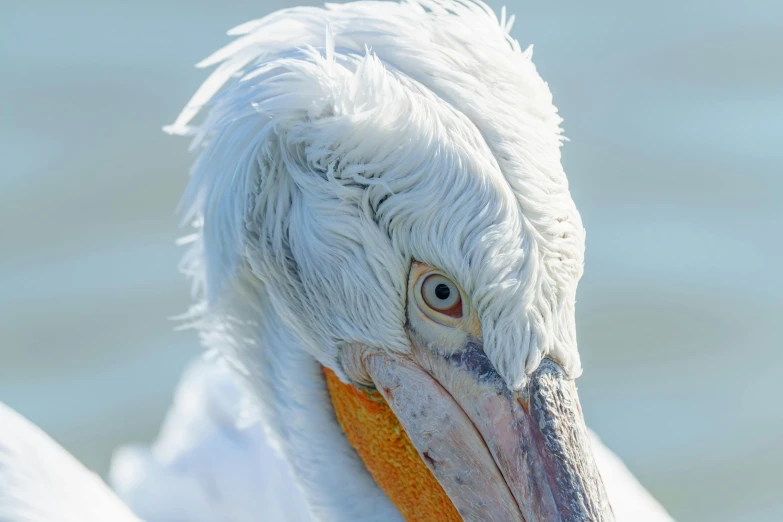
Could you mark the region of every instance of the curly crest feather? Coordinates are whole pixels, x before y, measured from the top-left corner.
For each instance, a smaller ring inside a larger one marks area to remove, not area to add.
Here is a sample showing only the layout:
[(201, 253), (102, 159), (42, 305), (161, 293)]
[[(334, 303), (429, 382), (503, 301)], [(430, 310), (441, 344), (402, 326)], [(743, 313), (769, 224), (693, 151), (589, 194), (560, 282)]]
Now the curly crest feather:
[[(552, 357), (574, 376), (580, 372), (574, 325), (575, 291), (583, 266), (584, 231), (560, 163), (561, 122), (548, 90), (530, 58), (508, 34), (512, 21), (500, 20), (485, 4), (466, 1), (417, 0), (398, 3), (369, 1), (283, 10), (230, 31), (239, 38), (199, 64), (217, 67), (168, 131), (194, 136), (193, 147), (199, 154), (184, 201), (186, 219), (197, 224), (196, 242), (184, 265), (203, 303), (198, 323), (207, 339), (248, 371), (258, 317), (270, 306), (312, 355), (332, 369), (341, 346), (356, 342), (404, 353), (410, 348), (404, 329), (406, 275), (412, 258), (440, 267), (457, 280), (471, 297), (483, 321), (485, 351), (511, 388), (519, 388), (544, 356)], [(206, 115), (200, 123), (190, 123), (201, 110)]]

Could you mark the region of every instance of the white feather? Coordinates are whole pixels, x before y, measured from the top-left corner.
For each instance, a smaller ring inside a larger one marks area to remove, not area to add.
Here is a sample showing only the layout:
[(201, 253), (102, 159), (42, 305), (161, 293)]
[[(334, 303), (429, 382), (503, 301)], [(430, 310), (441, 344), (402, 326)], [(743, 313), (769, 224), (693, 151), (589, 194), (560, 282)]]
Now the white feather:
[[(411, 348), (404, 331), (404, 280), (412, 258), (445, 269), (470, 295), (482, 317), (485, 351), (510, 387), (517, 390), (545, 355), (555, 359), (574, 377), (581, 372), (574, 327), (574, 298), (583, 263), (584, 231), (560, 163), (560, 121), (548, 90), (529, 57), (507, 33), (511, 18), (501, 20), (484, 4), (465, 1), (424, 0), (401, 2), (366, 2), (288, 9), (244, 25), (232, 32), (241, 36), (198, 65), (218, 65), (171, 127), (172, 132), (194, 135), (193, 148), (200, 151), (185, 197), (186, 218), (202, 225), (186, 270), (203, 291), (199, 326), (207, 338), (217, 338), (206, 330), (224, 330), (227, 321), (251, 321), (255, 318), (232, 303), (268, 293), (279, 317), (295, 332), (302, 346), (322, 364), (340, 371), (336, 362), (341, 346), (354, 342), (402, 353)], [(234, 339), (217, 346), (228, 358), (243, 341)], [(248, 280), (260, 283), (248, 294)], [(203, 121), (191, 122), (203, 110)]]
[(605, 446), (594, 432), (588, 429), (591, 439), (594, 455), (611, 503), (617, 522), (674, 522), (674, 520), (654, 497), (643, 487), (618, 456)]
[(524, 51), (508, 34), (514, 16), (498, 18), (485, 4), (463, 0), (411, 0), (400, 3), (367, 1), (283, 10), (230, 31), (239, 38), (198, 64), (217, 67), (176, 120), (170, 131), (194, 136), (191, 148), (199, 152), (183, 202), (186, 220), (193, 221), (197, 236), (183, 268), (193, 281), (197, 301), (190, 316), (206, 345), (219, 351), (248, 381), (274, 445), (282, 451), (312, 510), (322, 521), (372, 517), (385, 521), (400, 517), (368, 475), (336, 424), (320, 374), (320, 364), (341, 373), (340, 348), (353, 342), (403, 354), (411, 348), (405, 330), (405, 280), (413, 258), (442, 268), (463, 287), (481, 315), (486, 353), (511, 389), (519, 389), (544, 356), (557, 360), (573, 377), (582, 372), (575, 336), (574, 298), (583, 263), (585, 235), (560, 162), (560, 121), (549, 90), (532, 63), (532, 47)]
[(198, 359), (187, 369), (177, 390), (174, 401), (157, 440), (151, 448), (136, 446), (120, 448), (114, 455), (110, 480), (116, 491), (139, 516), (150, 522), (178, 521), (189, 522), (255, 522), (261, 520), (268, 522), (293, 522), (310, 520), (307, 508), (284, 463), (266, 442), (258, 419), (251, 423), (242, 419), (249, 397), (241, 392), (229, 369), (213, 361)]
[[(293, 485), (285, 462), (271, 452), (258, 418), (248, 420), (246, 409), (252, 400), (239, 385), (236, 375), (214, 362), (198, 360), (186, 372), (160, 437), (152, 449), (123, 448), (114, 456), (112, 482), (120, 495), (148, 522), (234, 522), (263, 520), (267, 522), (305, 522), (311, 520), (365, 520), (371, 517), (348, 511), (349, 498), (335, 501), (335, 508), (344, 510), (333, 518), (320, 511), (314, 519), (306, 512), (307, 497)], [(619, 458), (590, 430), (594, 454), (618, 522), (672, 522), (674, 521), (636, 479)], [(329, 466), (331, 481), (345, 487), (356, 478), (345, 474), (339, 461), (324, 454), (325, 466)], [(378, 509), (369, 512), (375, 520), (387, 522), (397, 519), (395, 515)], [(322, 448), (320, 430), (311, 430), (311, 443)], [(314, 403), (306, 415), (317, 415), (318, 403)], [(287, 400), (275, 408), (288, 413)]]
[[(574, 298), (583, 263), (585, 233), (560, 162), (561, 123), (549, 90), (532, 63), (532, 49), (525, 51), (508, 35), (514, 16), (498, 18), (485, 4), (466, 0), (408, 0), (401, 3), (371, 1), (283, 10), (230, 31), (239, 38), (198, 64), (217, 67), (167, 131), (193, 136), (192, 148), (199, 153), (182, 205), (196, 232), (182, 269), (192, 280), (196, 303), (189, 316), (206, 346), (218, 350), (240, 375), (259, 411), (259, 425), (238, 429), (235, 422), (243, 395), (226, 374), (195, 368), (186, 378), (158, 443), (151, 449), (126, 449), (118, 454), (112, 476), (119, 491), (149, 522), (256, 521), (264, 508), (255, 496), (273, 471), (261, 454), (263, 431), (282, 455), (316, 520), (401, 520), (398, 512), (370, 476), (336, 423), (320, 365), (342, 372), (338, 360), (342, 346), (357, 343), (404, 354), (411, 346), (405, 331), (405, 281), (413, 258), (439, 267), (461, 284), (481, 316), (486, 353), (511, 390), (520, 388), (545, 355), (558, 361), (573, 377), (581, 372), (575, 333)], [(0, 522), (135, 520), (99, 481), (38, 431), (5, 409), (0, 420), (13, 428), (0, 438)], [(612, 454), (597, 442), (598, 461), (620, 521), (661, 522), (669, 520)]]
[(0, 522), (140, 522), (98, 476), (84, 468), (80, 463), (38, 428), (0, 402)]

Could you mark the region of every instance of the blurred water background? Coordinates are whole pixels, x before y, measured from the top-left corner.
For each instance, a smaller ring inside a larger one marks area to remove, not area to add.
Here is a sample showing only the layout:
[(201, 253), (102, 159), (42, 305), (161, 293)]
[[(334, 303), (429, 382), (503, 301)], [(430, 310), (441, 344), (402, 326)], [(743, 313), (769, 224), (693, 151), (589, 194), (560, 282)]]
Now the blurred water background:
[[(512, 34), (524, 45), (535, 42), (535, 62), (552, 89), (570, 140), (564, 150), (564, 163), (588, 232), (586, 272), (578, 296), (578, 328), (585, 373), (578, 383), (588, 422), (678, 519), (696, 521), (783, 521), (783, 419), (780, 389), (783, 375), (781, 197), (783, 190), (783, 2), (667, 0), (657, 2), (512, 0), (507, 8), (518, 17)], [(206, 74), (190, 66), (227, 41), (224, 30), (287, 5), (277, 1), (1, 1), (0, 6), (0, 285), (0, 398), (41, 426), (91, 468), (105, 474), (112, 448), (123, 443), (153, 439), (184, 363), (200, 352), (193, 332), (176, 332), (170, 319), (188, 307), (188, 286), (175, 267), (182, 252), (173, 242), (181, 233), (174, 210), (188, 175), (187, 140), (162, 134)]]

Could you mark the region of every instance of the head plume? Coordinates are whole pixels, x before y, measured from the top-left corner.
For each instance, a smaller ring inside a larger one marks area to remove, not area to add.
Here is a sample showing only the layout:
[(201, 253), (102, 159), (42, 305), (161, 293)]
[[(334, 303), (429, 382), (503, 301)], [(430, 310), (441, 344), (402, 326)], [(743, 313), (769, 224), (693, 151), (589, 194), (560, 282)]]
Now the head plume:
[[(366, 2), (288, 9), (245, 24), (229, 32), (239, 38), (199, 64), (217, 67), (168, 131), (194, 136), (193, 147), (199, 153), (184, 200), (186, 218), (196, 224), (195, 244), (184, 265), (203, 303), (201, 327), (209, 342), (230, 353), (245, 341), (239, 329), (259, 324), (256, 315), (271, 305), (321, 363), (332, 368), (341, 344), (356, 342), (402, 352), (409, 348), (404, 328), (406, 274), (412, 258), (435, 265), (451, 274), (472, 298), (482, 318), (487, 355), (512, 389), (521, 386), (545, 355), (554, 358), (574, 376), (580, 372), (574, 325), (575, 291), (583, 266), (584, 231), (560, 163), (560, 121), (549, 90), (534, 68), (530, 51), (523, 51), (508, 34), (510, 25), (481, 3), (447, 0), (396, 2)], [(206, 114), (200, 123), (191, 123), (199, 112)]]

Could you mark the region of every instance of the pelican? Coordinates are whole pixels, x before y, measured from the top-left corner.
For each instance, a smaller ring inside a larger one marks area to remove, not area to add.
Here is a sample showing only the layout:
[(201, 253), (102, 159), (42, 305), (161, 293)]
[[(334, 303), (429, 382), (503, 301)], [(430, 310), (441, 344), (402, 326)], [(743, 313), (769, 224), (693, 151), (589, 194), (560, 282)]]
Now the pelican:
[(182, 268), (192, 281), (195, 303), (187, 319), (222, 364), (201, 362), (187, 374), (156, 447), (118, 452), (111, 476), (118, 496), (37, 429), (9, 409), (0, 409), (0, 521), (264, 521), (270, 506), (259, 503), (261, 476), (277, 472), (260, 468), (255, 452), (266, 438), (282, 458), (301, 501), (283, 517), (324, 521), (671, 521), (669, 515), (585, 426), (574, 382), (582, 370), (576, 341), (575, 294), (582, 273), (585, 233), (561, 164), (561, 120), (528, 50), (509, 35), (514, 17), (497, 16), (485, 4), (466, 0), (406, 0), (401, 3), (375, 1), (286, 9), (230, 30), (237, 39), (199, 64), (217, 67), (166, 131), (190, 136), (197, 156), (182, 204), (185, 221), (195, 227)]

